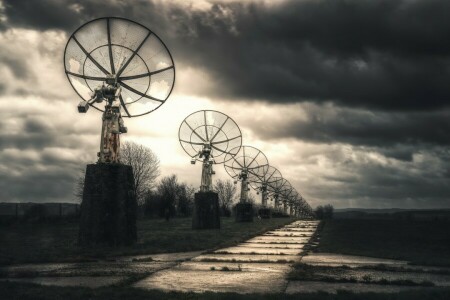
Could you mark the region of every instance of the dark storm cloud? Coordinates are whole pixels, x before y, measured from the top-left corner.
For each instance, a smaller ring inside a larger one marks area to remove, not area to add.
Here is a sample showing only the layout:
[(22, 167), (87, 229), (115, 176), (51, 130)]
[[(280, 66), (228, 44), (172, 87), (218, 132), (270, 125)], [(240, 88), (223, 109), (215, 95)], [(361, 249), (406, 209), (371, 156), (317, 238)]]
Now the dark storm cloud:
[(355, 145), (384, 146), (392, 147), (398, 144), (416, 146), (421, 144), (442, 145), (450, 145), (450, 111), (446, 110), (435, 112), (410, 112), (406, 113), (396, 112), (374, 112), (363, 110), (342, 108), (328, 105), (320, 106), (309, 104), (302, 104), (304, 118), (297, 118), (290, 116), (286, 118), (279, 117), (275, 118), (266, 117), (259, 120), (247, 120), (244, 124), (250, 128), (262, 139), (296, 138), (317, 143), (332, 143), (337, 142)]
[(339, 184), (333, 188), (326, 188), (322, 185), (307, 185), (308, 192), (315, 195), (323, 199), (332, 199), (338, 203), (345, 203), (350, 199), (356, 200), (355, 202), (356, 206), (373, 207), (412, 207), (416, 208), (449, 207), (450, 191), (450, 187), (448, 184), (448, 178), (444, 175), (450, 167), (445, 161), (450, 158), (449, 153), (443, 153), (439, 150), (436, 152), (430, 151), (445, 167), (433, 167), (423, 172), (416, 170), (413, 164), (406, 163), (400, 167), (397, 165), (384, 165), (370, 164), (354, 165), (351, 169), (354, 174), (359, 174), (354, 178), (342, 178), (338, 176), (329, 178), (324, 178), (328, 181), (335, 182)]
[[(44, 119), (45, 115), (24, 117), (19, 113), (14, 117), (9, 118), (17, 127), (13, 130), (21, 133), (10, 133), (4, 129), (0, 135), (0, 202), (23, 202), (68, 201), (75, 200), (71, 195), (75, 180), (80, 173), (80, 169), (86, 161), (94, 161), (95, 152), (91, 144), (85, 140), (81, 134), (85, 130), (70, 126), (70, 119), (67, 125), (56, 120)], [(5, 124), (0, 123), (0, 128), (7, 128)]]
[(236, 3), (232, 2), (214, 2), (209, 10), (193, 10), (186, 5), (144, 1), (121, 2), (117, 1), (5, 1), (5, 12), (10, 26), (23, 26), (41, 29), (58, 28), (71, 32), (83, 22), (95, 17), (107, 15), (125, 16), (144, 23), (159, 33), (172, 49), (178, 62), (205, 69), (211, 76), (221, 94), (241, 98), (257, 98), (275, 102), (291, 102), (303, 100), (322, 101), (332, 101), (348, 106), (401, 110), (434, 109), (448, 106), (450, 67), (450, 24), (447, 20), (450, 12), (450, 2), (442, 0), (412, 1), (406, 0), (288, 1), (270, 5), (259, 2)]
[[(245, 117), (239, 125), (252, 129), (257, 137), (272, 142), (279, 138), (290, 138), (315, 143), (298, 145), (289, 141), (283, 146), (296, 147), (285, 168), (305, 167), (303, 173), (291, 171), (300, 179), (308, 178), (298, 184), (299, 192), (338, 205), (355, 198), (355, 205), (373, 207), (378, 205), (412, 207), (449, 206), (450, 155), (445, 148), (449, 146), (450, 44), (450, 1), (376, 0), (287, 1), (275, 4), (260, 2), (213, 2), (210, 8), (195, 9), (181, 2), (94, 0), (47, 1), (3, 0), (6, 19), (0, 26), (0, 30), (27, 28), (40, 30), (59, 29), (71, 34), (78, 26), (96, 17), (119, 16), (136, 20), (154, 30), (168, 46), (174, 57), (179, 72), (191, 67), (205, 71), (211, 81), (209, 90), (195, 90), (202, 96), (218, 99), (239, 100), (226, 104), (237, 109), (253, 100), (266, 103), (285, 104), (303, 102), (299, 110), (306, 118), (291, 115), (257, 121), (257, 114)], [(80, 165), (85, 161), (94, 161), (97, 148), (98, 128), (78, 128), (74, 121), (57, 123), (50, 117), (45, 120), (30, 117), (28, 109), (23, 115), (15, 116), (22, 127), (15, 131), (2, 130), (0, 137), (0, 199), (8, 201), (42, 201), (67, 199)], [(38, 57), (14, 57), (14, 49), (7, 50), (0, 49), (0, 62), (22, 83), (9, 94), (38, 96), (46, 100), (65, 98), (57, 87), (51, 97), (44, 93), (49, 88), (43, 84), (41, 90), (35, 80), (21, 80), (31, 74)], [(61, 65), (61, 58), (56, 56), (63, 51), (59, 46), (48, 48), (45, 53), (36, 47), (40, 55), (54, 58), (54, 65)], [(346, 147), (359, 153), (356, 160), (335, 153)], [(311, 147), (311, 158), (300, 157), (303, 145)], [(81, 149), (93, 156), (80, 158)], [(377, 156), (382, 162), (371, 162), (371, 155)], [(4, 84), (8, 88), (12, 83), (1, 82), (0, 93)], [(425, 157), (425, 163), (420, 162), (421, 156)], [(189, 94), (189, 89), (179, 94)]]
[(0, 173), (0, 201), (21, 201), (26, 202), (28, 201), (35, 202), (56, 201), (67, 200), (67, 194), (73, 190), (73, 186), (76, 176), (78, 176), (77, 169), (79, 165), (75, 163), (65, 163), (62, 161), (58, 161), (59, 169), (48, 167), (49, 163), (48, 161), (42, 161), (47, 167), (43, 168), (37, 168), (29, 161), (25, 161), (30, 166), (19, 175), (21, 176), (15, 176), (10, 173)]

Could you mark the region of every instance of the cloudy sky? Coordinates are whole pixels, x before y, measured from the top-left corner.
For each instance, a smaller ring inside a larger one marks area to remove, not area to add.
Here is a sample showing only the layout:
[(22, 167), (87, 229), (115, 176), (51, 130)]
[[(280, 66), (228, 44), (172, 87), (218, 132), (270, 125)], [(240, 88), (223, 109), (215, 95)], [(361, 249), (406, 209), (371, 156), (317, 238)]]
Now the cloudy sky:
[[(450, 207), (450, 24), (450, 0), (362, 0), (194, 1), (44, 0), (38, 1), (0, 0), (0, 202), (37, 202), (74, 201), (72, 194), (74, 180), (86, 163), (95, 162), (100, 130), (101, 114), (93, 110), (82, 116), (75, 110), (79, 99), (67, 80), (62, 62), (65, 45), (70, 34), (86, 21), (102, 16), (120, 16), (138, 21), (158, 34), (170, 50), (175, 61), (177, 78), (174, 90), (167, 102), (151, 115), (125, 120), (130, 133), (121, 137), (148, 145), (160, 157), (162, 175), (177, 174), (181, 180), (199, 186), (201, 165), (193, 166), (179, 144), (177, 136), (180, 123), (188, 114), (201, 109), (219, 110), (231, 116), (241, 128), (244, 144), (258, 147), (312, 206), (330, 203), (337, 207), (400, 208), (425, 208)], [(216, 166), (217, 178), (228, 178), (222, 166)]]

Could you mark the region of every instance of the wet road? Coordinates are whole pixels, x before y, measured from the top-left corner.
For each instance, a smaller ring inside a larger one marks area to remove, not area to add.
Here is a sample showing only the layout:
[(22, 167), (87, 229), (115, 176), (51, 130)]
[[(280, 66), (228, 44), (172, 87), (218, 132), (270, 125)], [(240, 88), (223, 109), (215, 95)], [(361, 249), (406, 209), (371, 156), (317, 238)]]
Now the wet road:
[(297, 221), (280, 229), (267, 232), (235, 246), (221, 249), (195, 257), (189, 261), (183, 262), (175, 267), (157, 272), (138, 282), (133, 286), (145, 289), (152, 289), (201, 292), (205, 291), (220, 292), (261, 293), (273, 293), (284, 292), (288, 284), (286, 276), (291, 269), (291, 264), (302, 259), (303, 248), (317, 229), (318, 221)]
[[(0, 280), (7, 280), (36, 283), (44, 285), (73, 286), (81, 286), (94, 288), (116, 284), (126, 284), (141, 289), (157, 289), (167, 291), (202, 292), (206, 291), (248, 293), (295, 293), (322, 292), (335, 293), (339, 290), (348, 290), (354, 292), (366, 292), (389, 293), (410, 289), (422, 289), (424, 286), (411, 286), (411, 283), (430, 282), (436, 286), (446, 287), (450, 285), (450, 268), (411, 265), (404, 261), (328, 253), (311, 253), (311, 246), (316, 245), (318, 238), (314, 234), (318, 225), (318, 221), (297, 221), (282, 228), (264, 233), (237, 245), (204, 253), (196, 252), (144, 255), (117, 258), (113, 260), (82, 263), (58, 263), (18, 265), (0, 268)], [(296, 261), (314, 268), (314, 279), (287, 280), (287, 274), (293, 270), (292, 266)], [(408, 282), (408, 285), (395, 283), (378, 284), (383, 281)], [(133, 283), (129, 278), (137, 278)]]

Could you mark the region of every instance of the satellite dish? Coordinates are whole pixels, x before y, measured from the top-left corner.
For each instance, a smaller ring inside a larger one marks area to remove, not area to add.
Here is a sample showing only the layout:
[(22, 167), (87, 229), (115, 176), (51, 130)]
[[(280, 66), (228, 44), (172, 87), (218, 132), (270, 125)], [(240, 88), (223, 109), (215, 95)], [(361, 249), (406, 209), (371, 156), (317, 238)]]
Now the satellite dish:
[(267, 187), (268, 192), (271, 194), (274, 199), (274, 203), (275, 209), (279, 209), (279, 206), (282, 194), (285, 190), (290, 188), (290, 184), (285, 178), (281, 178), (283, 179), (279, 180), (269, 183)]
[(65, 48), (64, 59), (65, 72), (70, 83), (79, 96), (83, 99), (78, 106), (79, 113), (85, 113), (91, 106), (103, 112), (103, 124), (101, 144), (99, 155), (99, 162), (119, 162), (119, 134), (128, 132), (121, 117), (135, 117), (147, 114), (155, 110), (165, 102), (173, 89), (175, 78), (175, 69), (172, 57), (166, 46), (156, 34), (141, 24), (124, 18), (108, 17), (93, 20), (79, 27), (70, 37)]
[(288, 206), (289, 204), (290, 210), (290, 215), (294, 214), (293, 213), (294, 208), (295, 204), (298, 199), (299, 194), (294, 188), (292, 192), (289, 196), (286, 202)]
[(197, 161), (203, 161), (202, 173), (202, 177), (200, 189), (203, 192), (212, 191), (212, 176), (214, 172), (212, 168), (212, 164), (219, 164), (231, 159), (238, 153), (242, 143), (242, 134), (237, 124), (228, 116), (220, 112), (211, 110), (201, 110), (191, 114), (184, 119), (179, 128), (179, 140), (182, 147), (191, 158), (192, 165)]
[(242, 146), (236, 155), (227, 154), (225, 158), (225, 168), (227, 172), (233, 179), (241, 181), (241, 197), (240, 199), (241, 203), (247, 202), (248, 196), (248, 182), (257, 180), (257, 178), (267, 173), (268, 167), (268, 161), (265, 155), (259, 149), (249, 146)]
[(108, 80), (113, 79), (121, 85), (120, 105), (124, 112), (124, 117), (134, 117), (148, 114), (162, 105), (168, 98), (174, 86), (175, 78), (175, 69), (172, 57), (166, 46), (156, 34), (141, 24), (127, 19), (114, 17), (108, 17), (93, 20), (81, 26), (71, 35), (65, 48), (64, 61), (65, 71), (72, 86), (81, 98), (88, 102), (90, 106), (104, 112), (104, 107), (94, 101), (90, 102), (93, 93), (97, 87)]
[(267, 207), (268, 186), (269, 184), (282, 179), (282, 176), (279, 170), (271, 166), (268, 166), (267, 170), (264, 174), (260, 176), (252, 177), (250, 181), (250, 185), (253, 186), (251, 187), (262, 194), (262, 203), (263, 207)]

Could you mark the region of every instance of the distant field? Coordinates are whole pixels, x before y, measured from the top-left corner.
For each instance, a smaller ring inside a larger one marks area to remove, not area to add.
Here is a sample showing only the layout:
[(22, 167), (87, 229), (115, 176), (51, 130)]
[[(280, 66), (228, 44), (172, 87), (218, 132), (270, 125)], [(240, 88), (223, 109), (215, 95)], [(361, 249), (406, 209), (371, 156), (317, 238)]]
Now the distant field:
[(131, 247), (112, 248), (106, 247), (94, 250), (77, 247), (78, 223), (75, 221), (58, 221), (47, 223), (19, 223), (0, 226), (0, 265), (18, 263), (41, 262), (81, 261), (101, 257), (124, 255), (146, 254), (203, 250), (237, 243), (262, 232), (293, 222), (293, 219), (285, 218), (280, 218), (260, 220), (256, 219), (253, 223), (236, 223), (233, 218), (221, 218), (222, 228), (218, 230), (191, 230), (191, 218), (175, 218), (167, 222), (162, 219), (151, 219), (138, 221), (138, 243)]
[(450, 266), (450, 221), (419, 221), (415, 220), (355, 219), (341, 219), (324, 221), (321, 233), (321, 239), (319, 247), (319, 252), (328, 252), (396, 259), (408, 260), (413, 263), (420, 264)]

